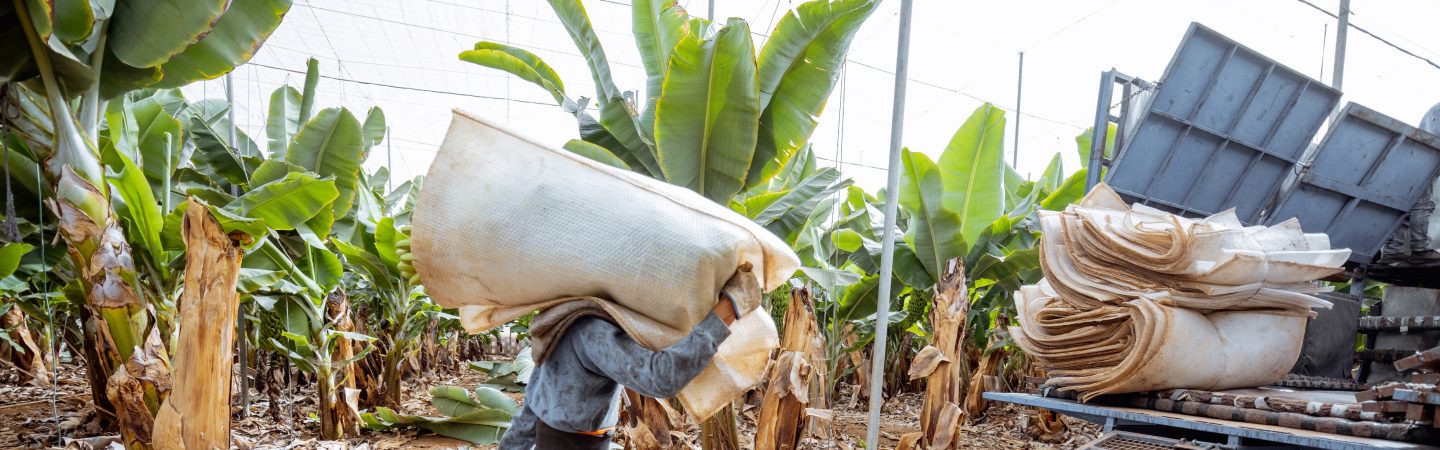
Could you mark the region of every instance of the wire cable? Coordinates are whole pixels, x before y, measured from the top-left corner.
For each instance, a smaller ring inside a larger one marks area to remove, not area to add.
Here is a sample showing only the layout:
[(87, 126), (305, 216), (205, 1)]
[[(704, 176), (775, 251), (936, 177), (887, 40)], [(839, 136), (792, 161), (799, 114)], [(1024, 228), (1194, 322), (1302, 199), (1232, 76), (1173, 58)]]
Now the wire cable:
[[(1379, 36), (1352, 22), (1348, 24), (1351, 27), (1407, 55), (1420, 60), (1437, 69), (1440, 69), (1440, 65), (1428, 58), (1421, 56), (1386, 39)], [(1327, 10), (1307, 0), (1295, 0), (1306, 5), (1331, 17), (1338, 19), (1338, 15)]]
[[(446, 95), (460, 96), (490, 100), (508, 100), (504, 97), (501, 97), (433, 89), (397, 85), (321, 74), (320, 78), (330, 79), (345, 82), (389, 88)], [(250, 62), (249, 65), (303, 75), (306, 72), (262, 63)], [(554, 103), (517, 99), (512, 99), (511, 101), (530, 104), (554, 106)]]

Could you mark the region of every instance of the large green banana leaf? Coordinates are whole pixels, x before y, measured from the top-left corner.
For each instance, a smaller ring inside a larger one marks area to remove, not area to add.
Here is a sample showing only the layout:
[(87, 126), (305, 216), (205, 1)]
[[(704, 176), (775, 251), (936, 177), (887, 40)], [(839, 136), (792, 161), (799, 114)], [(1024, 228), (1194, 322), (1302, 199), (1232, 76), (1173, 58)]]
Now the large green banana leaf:
[(1003, 139), (1005, 126), (1004, 111), (988, 103), (979, 107), (955, 133), (938, 162), (944, 185), (944, 207), (958, 215), (962, 234), (967, 242), (975, 239), (983, 229), (1004, 213), (1005, 194), (1003, 181), (1005, 165), (1003, 161)]
[(250, 59), (269, 35), (276, 29), (291, 6), (292, 0), (233, 0), (211, 29), (197, 41), (171, 57), (160, 66), (163, 77), (156, 87), (178, 87), (195, 81), (212, 79), (222, 76)]
[(625, 101), (621, 92), (614, 83), (607, 57), (585, 9), (579, 0), (547, 0), (588, 64), (595, 83), (600, 114), (599, 123), (620, 143), (623, 148), (646, 167), (656, 167), (654, 149), (641, 138), (639, 121), (636, 114)]
[(293, 136), (298, 133), (301, 123), (299, 119), (299, 110), (301, 102), (301, 93), (292, 87), (287, 85), (275, 90), (270, 97), (269, 114), (267, 119), (266, 132), (270, 157), (274, 159), (283, 159), (288, 145)]
[(200, 171), (215, 181), (238, 186), (248, 184), (249, 173), (262, 163), (261, 153), (256, 144), (242, 132), (236, 131), (236, 142), (232, 145), (229, 140), (228, 104), (221, 100), (208, 99), (191, 104), (185, 111), (190, 117), (187, 129), (196, 148), (191, 156), (191, 163)]
[[(37, 14), (48, 25), (48, 13), (31, 11), (25, 18), (16, 10), (13, 2), (0, 2), (0, 41), (5, 44), (0, 46), (0, 82), (23, 81), (39, 75), (38, 68), (22, 24), (22, 20), (38, 26), (42, 24), (36, 22)], [(66, 48), (59, 39), (41, 38), (41, 48), (45, 50), (52, 66), (61, 83), (61, 88), (67, 97), (77, 96), (91, 86), (95, 81), (95, 74), (75, 53)], [(32, 6), (49, 6), (48, 2), (31, 0), (25, 3)], [(52, 32), (44, 31), (44, 35), (49, 36)]]
[(324, 176), (333, 176), (340, 195), (332, 205), (336, 217), (344, 217), (349, 210), (355, 197), (362, 159), (362, 136), (361, 125), (357, 118), (347, 110), (339, 108), (329, 108), (323, 110), (312, 120), (305, 124), (295, 136), (286, 155), (286, 161), (300, 166)]
[(646, 94), (646, 102), (641, 114), (641, 129), (644, 134), (653, 138), (655, 126), (655, 105), (660, 96), (671, 53), (682, 37), (687, 34), (701, 34), (703, 30), (694, 30), (694, 26), (707, 27), (709, 22), (702, 19), (690, 19), (683, 8), (676, 5), (674, 0), (634, 0), (632, 4), (632, 30), (647, 75)]
[(578, 102), (569, 98), (557, 73), (539, 57), (528, 51), (500, 43), (482, 41), (475, 44), (475, 48), (461, 53), (460, 60), (506, 72), (537, 85), (546, 90), (564, 110), (577, 118), (580, 134), (583, 140), (605, 148), (610, 153), (620, 158), (627, 166), (643, 168), (652, 176), (663, 177), (653, 155), (647, 147), (638, 152), (628, 147), (585, 110), (585, 98)]
[(225, 206), (239, 215), (262, 219), (269, 228), (277, 230), (289, 230), (308, 221), (322, 210), (328, 208), (338, 195), (334, 180), (329, 178), (322, 179), (308, 173), (289, 173), (284, 178), (254, 187)]
[(903, 169), (899, 192), (899, 203), (909, 215), (909, 221), (904, 240), (914, 251), (928, 274), (932, 284), (938, 280), (947, 260), (966, 254), (965, 240), (962, 236), (962, 217), (953, 210), (945, 207), (944, 202), (945, 185), (940, 168), (925, 155), (906, 149), (902, 155)]
[[(90, 37), (94, 28), (97, 15), (88, 0), (53, 0), (52, 20), (54, 36), (68, 44), (80, 43)], [(47, 2), (31, 1), (31, 5), (42, 4)]]
[(812, 0), (787, 13), (777, 24), (758, 59), (758, 76), (763, 113), (757, 150), (746, 181), (747, 186), (754, 186), (774, 175), (767, 172), (767, 164), (774, 170), (808, 141), (818, 122), (818, 118), (835, 84), (854, 34), (876, 7), (874, 0)]
[(1053, 191), (1050, 194), (1040, 201), (1039, 205), (1042, 209), (1055, 211), (1062, 210), (1067, 206), (1079, 200), (1084, 197), (1088, 169), (1081, 169), (1076, 172), (1066, 179)]
[(129, 66), (143, 68), (159, 66), (178, 54), (213, 30), (228, 5), (232, 5), (231, 0), (118, 0), (113, 13), (108, 45), (120, 61)]
[(712, 40), (691, 34), (683, 37), (673, 51), (660, 98), (657, 102), (656, 139), (660, 164), (669, 183), (687, 187), (717, 202), (726, 202), (743, 188), (755, 149), (757, 126), (760, 113), (753, 49), (748, 26), (743, 20), (732, 18)]
[[(367, 154), (370, 149), (383, 142), (386, 136), (388, 127), (384, 113), (382, 109), (378, 107), (371, 107), (367, 112), (362, 128), (363, 146)], [(383, 187), (383, 183), (378, 186)]]
[(310, 121), (319, 80), (319, 64), (318, 60), (312, 57), (307, 60), (307, 69), (305, 78), (301, 93), (301, 100), (297, 116), (297, 121), (302, 125)]
[(809, 223), (811, 217), (822, 200), (829, 198), (835, 193), (851, 185), (853, 181), (848, 179), (837, 182), (841, 172), (833, 168), (824, 168), (809, 178), (801, 181), (792, 189), (786, 190), (784, 195), (771, 203), (755, 216), (754, 220), (788, 242), (793, 242), (797, 233)]
[(495, 69), (504, 71), (544, 88), (560, 104), (564, 104), (568, 98), (565, 92), (563, 83), (556, 72), (539, 57), (528, 51), (501, 43), (482, 41), (476, 43), (473, 49), (461, 52), (458, 57), (463, 61)]
[(147, 178), (130, 158), (112, 148), (106, 159), (111, 162), (107, 177), (110, 185), (122, 201), (115, 204), (118, 215), (122, 217), (127, 225), (125, 229), (132, 245), (138, 245), (146, 253), (158, 269), (165, 270), (167, 260), (163, 258), (164, 247), (161, 241), (161, 233), (164, 226), (164, 218)]
[[(180, 164), (181, 158), (180, 151), (184, 137), (181, 121), (168, 114), (159, 103), (147, 98), (133, 103), (130, 113), (137, 126), (138, 133), (135, 138), (137, 153), (130, 155), (132, 160), (140, 161), (145, 178), (154, 191), (161, 192), (165, 181)], [(117, 149), (125, 150), (118, 145)]]
[(564, 149), (585, 157), (607, 165), (622, 169), (629, 170), (630, 168), (625, 162), (605, 148), (601, 146), (582, 140), (576, 139), (572, 139), (562, 146)]
[[(1075, 137), (1078, 152), (1080, 159), (1081, 168), (1087, 168), (1090, 160), (1091, 149), (1093, 145), (1093, 127), (1087, 129)], [(1104, 157), (1109, 158), (1114, 156), (1114, 147), (1117, 129), (1115, 124), (1109, 124), (1106, 135), (1106, 146), (1104, 152)]]

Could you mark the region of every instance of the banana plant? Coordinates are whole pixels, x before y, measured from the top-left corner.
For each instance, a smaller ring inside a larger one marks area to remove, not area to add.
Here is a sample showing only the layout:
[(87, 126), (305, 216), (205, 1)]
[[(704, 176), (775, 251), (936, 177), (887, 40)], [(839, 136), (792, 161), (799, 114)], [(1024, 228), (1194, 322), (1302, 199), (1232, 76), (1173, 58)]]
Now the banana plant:
[(145, 86), (170, 87), (220, 76), (248, 59), (289, 10), (290, 0), (260, 0), (251, 2), (158, 0), (99, 0), (92, 2), (54, 2), (34, 0), (12, 0), (0, 6), (0, 39), (13, 44), (0, 51), (0, 80), (12, 94), (22, 81), (35, 86), (30, 92), (7, 95), (6, 103), (21, 104), (19, 117), (5, 117), (7, 127), (19, 131), (40, 163), (53, 193), (46, 198), (78, 273), (75, 278), (87, 306), (86, 318), (100, 333), (87, 333), (87, 346), (96, 349), (88, 360), (90, 379), (107, 393), (94, 399), (98, 410), (117, 417), (127, 448), (147, 448), (154, 412), (164, 397), (169, 371), (151, 306), (134, 285), (143, 274), (134, 266), (130, 234), (116, 217), (120, 203), (147, 208), (116, 197), (108, 185), (106, 161), (112, 161), (97, 144), (104, 101)]
[[(265, 227), (249, 246), (250, 256), (243, 261), (239, 286), (257, 321), (256, 343), (291, 360), (299, 369), (316, 375), (322, 437), (330, 440), (357, 433), (360, 425), (355, 387), (354, 363), (374, 350), (374, 338), (357, 332), (350, 310), (350, 294), (344, 287), (346, 261), (353, 267), (364, 263), (347, 256), (349, 249), (373, 248), (375, 231), (367, 227), (379, 213), (373, 195), (360, 170), (366, 154), (384, 136), (384, 114), (372, 107), (363, 123), (344, 107), (315, 110), (314, 101), (319, 74), (317, 61), (311, 59), (302, 92), (285, 85), (272, 93), (264, 149), (239, 132), (233, 144), (225, 135), (211, 131), (227, 129), (219, 114), (198, 114), (192, 121), (209, 125), (199, 128), (206, 138), (197, 140), (197, 147), (217, 146), (241, 149), (231, 153), (197, 152), (192, 179), (210, 182), (190, 184), (192, 196), (226, 199), (231, 191), (246, 192), (234, 200), (239, 201), (270, 185), (290, 190), (295, 199), (284, 204), (275, 204), (274, 216), (250, 211), (237, 211), (235, 218), (257, 220)], [(254, 203), (257, 208), (272, 203)]]
[[(377, 340), (380, 387), (375, 404), (396, 408), (400, 405), (401, 381), (408, 359), (420, 350), (420, 342), (432, 318), (446, 314), (426, 296), (411, 263), (408, 218), (413, 209), (413, 200), (418, 194), (418, 179), (403, 184), (387, 198), (381, 188), (360, 190), (359, 196), (369, 196), (361, 203), (384, 205), (383, 215), (371, 225), (359, 229), (360, 237), (356, 245), (338, 239), (333, 242), (345, 258), (345, 265), (361, 279), (351, 291), (367, 305), (368, 330)], [(370, 181), (362, 181), (362, 186), (368, 187), (369, 183), (383, 184), (386, 173), (378, 172)]]
[(548, 64), (529, 51), (497, 42), (483, 41), (459, 55), (464, 61), (508, 72), (547, 91), (565, 112), (576, 116), (581, 137), (592, 146), (571, 145), (565, 148), (612, 165), (618, 161), (628, 168), (688, 188), (724, 205), (741, 192), (769, 182), (799, 150), (805, 148), (836, 80), (854, 34), (877, 6), (873, 0), (813, 0), (797, 6), (778, 22), (765, 45), (756, 53), (748, 24), (738, 17), (719, 23), (690, 15), (672, 0), (639, 0), (631, 3), (634, 34), (647, 76), (644, 101), (616, 87), (605, 52), (580, 0), (550, 0), (551, 6), (584, 57), (596, 86), (597, 120), (587, 109), (589, 98), (572, 99), (559, 76)]
[[(1019, 178), (1003, 160), (1004, 112), (988, 104), (980, 106), (955, 133), (937, 162), (923, 153), (904, 149), (898, 199), (901, 206), (895, 245), (892, 326), (894, 340), (917, 339), (916, 345), (898, 349), (886, 353), (896, 368), (909, 359), (909, 352), (921, 347), (929, 331), (928, 308), (944, 262), (958, 257), (965, 264), (972, 304), (971, 335), (978, 348), (988, 348), (996, 318), (1013, 310), (1011, 293), (1024, 283), (1036, 281), (1040, 276), (1034, 212), (1039, 209), (1061, 209), (1083, 195), (1084, 169), (1067, 176), (1057, 153), (1038, 180), (1029, 181)], [(861, 349), (873, 338), (883, 234), (880, 209), (883, 195), (872, 195), (850, 185), (842, 198), (835, 199), (834, 220), (815, 222), (801, 229), (796, 248), (806, 266), (803, 274), (820, 290), (819, 312), (835, 356)], [(838, 363), (830, 367), (832, 379), (844, 377), (851, 368)]]

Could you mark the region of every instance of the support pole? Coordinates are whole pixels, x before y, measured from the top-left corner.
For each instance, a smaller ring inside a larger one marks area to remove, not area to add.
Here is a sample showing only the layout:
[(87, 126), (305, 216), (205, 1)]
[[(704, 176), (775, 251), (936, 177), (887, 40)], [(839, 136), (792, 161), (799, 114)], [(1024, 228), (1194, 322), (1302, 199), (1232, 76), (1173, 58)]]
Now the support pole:
[(386, 158), (387, 160), (386, 169), (388, 173), (386, 190), (388, 195), (389, 192), (393, 190), (393, 182), (395, 175), (393, 167), (391, 140), (391, 128), (387, 125), (385, 138), (386, 148)]
[[(236, 322), (238, 343), (238, 355), (241, 401), (241, 417), (247, 417), (250, 404), (249, 392), (248, 363), (248, 343), (246, 325), (245, 303), (237, 302), (237, 318)], [(226, 73), (225, 78), (228, 126), (228, 145), (235, 152), (237, 161), (241, 161), (242, 169), (248, 181), (248, 170), (244, 167), (243, 156), (239, 154), (238, 146), (236, 144), (236, 136), (234, 110), (235, 108), (232, 73)], [(232, 184), (231, 189), (231, 195), (239, 196), (238, 189)], [(166, 198), (170, 195), (167, 191)]]
[(1108, 132), (1110, 103), (1113, 98), (1113, 91), (1116, 72), (1113, 68), (1102, 73), (1096, 109), (1096, 113), (1093, 124), (1089, 162), (1087, 170), (1086, 187), (1087, 192), (1101, 181), (1101, 175), (1104, 168), (1104, 153)]
[(708, 0), (708, 6), (707, 17), (710, 21), (715, 22), (715, 0)]
[(1338, 21), (1336, 44), (1335, 51), (1334, 66), (1332, 76), (1332, 87), (1338, 90), (1342, 89), (1346, 44), (1349, 25), (1350, 7), (1350, 0), (1341, 0)]
[(1022, 116), (1022, 110), (1023, 72), (1024, 50), (1019, 53), (1019, 58), (1017, 80), (1016, 103), (1015, 109), (1016, 113), (1014, 119), (1015, 128), (1013, 140), (1012, 160), (1011, 164), (1012, 168), (1018, 167), (1018, 150), (1020, 139), (1020, 124)]
[(908, 79), (908, 57), (912, 9), (912, 0), (902, 0), (900, 10), (899, 33), (896, 60), (889, 161), (887, 168), (887, 184), (881, 264), (879, 277), (876, 334), (872, 352), (872, 364), (870, 380), (869, 417), (866, 439), (867, 450), (879, 449), (880, 410), (883, 404), (883, 390), (884, 370), (893, 270), (899, 177), (902, 165), (901, 155), (906, 87)]

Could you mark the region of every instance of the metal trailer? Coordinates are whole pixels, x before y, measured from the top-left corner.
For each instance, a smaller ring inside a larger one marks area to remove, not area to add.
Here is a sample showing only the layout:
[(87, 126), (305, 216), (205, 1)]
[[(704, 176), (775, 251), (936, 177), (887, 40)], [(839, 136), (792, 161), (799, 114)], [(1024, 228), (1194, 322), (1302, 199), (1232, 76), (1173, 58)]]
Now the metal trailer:
[(1239, 450), (1253, 449), (1302, 448), (1337, 450), (1403, 449), (1410, 450), (1433, 450), (1439, 448), (1429, 445), (1340, 435), (1268, 425), (1256, 424), (1136, 408), (1095, 405), (1025, 393), (1008, 393), (988, 392), (983, 395), (987, 400), (1011, 403), (1024, 406), (1043, 408), (1103, 425), (1104, 433), (1124, 431), (1153, 436), (1183, 437), (1195, 441), (1212, 443)]
[[(1159, 82), (1150, 82), (1112, 69), (1102, 73), (1091, 147), (1087, 189), (1103, 180), (1126, 200), (1191, 217), (1202, 217), (1232, 209), (1246, 225), (1271, 225), (1294, 219), (1308, 232), (1327, 232), (1333, 247), (1353, 249), (1346, 273), (1353, 280), (1350, 295), (1336, 293), (1327, 298), (1339, 306), (1311, 321), (1295, 374), (1345, 378), (1357, 358), (1383, 359), (1388, 350), (1374, 350), (1375, 333), (1398, 325), (1381, 317), (1360, 317), (1362, 302), (1378, 315), (1380, 307), (1362, 296), (1366, 271), (1387, 272), (1375, 264), (1387, 240), (1422, 199), (1427, 199), (1440, 171), (1440, 137), (1356, 103), (1337, 108), (1343, 93), (1195, 22), (1189, 29)], [(1084, 404), (1032, 394), (985, 393), (987, 399), (1049, 409), (1105, 424), (1106, 432), (1116, 429), (1181, 435), (1198, 433), (1213, 443), (1234, 448), (1254, 448), (1266, 444), (1328, 449), (1393, 448), (1435, 448), (1416, 444), (1345, 436), (1136, 408)], [(1354, 352), (1355, 333), (1368, 332), (1367, 352)], [(1404, 321), (1402, 331), (1435, 327), (1434, 323)], [(1116, 127), (1114, 142), (1106, 143), (1108, 127)], [(1370, 364), (1362, 364), (1360, 383), (1365, 381)], [(1115, 155), (1104, 154), (1112, 143)]]

